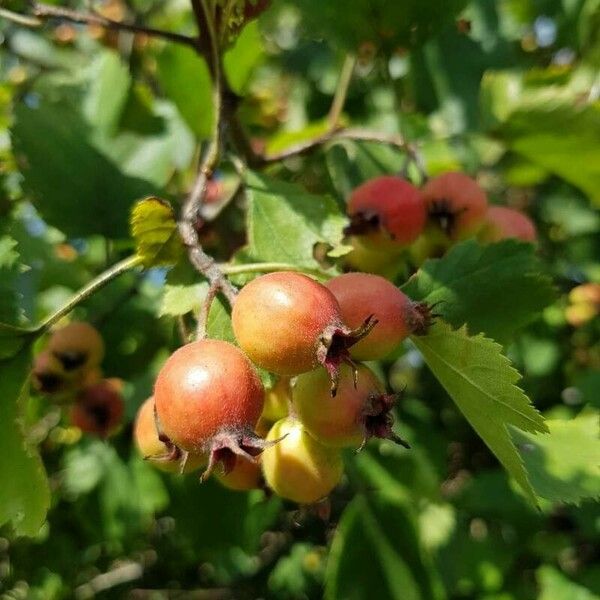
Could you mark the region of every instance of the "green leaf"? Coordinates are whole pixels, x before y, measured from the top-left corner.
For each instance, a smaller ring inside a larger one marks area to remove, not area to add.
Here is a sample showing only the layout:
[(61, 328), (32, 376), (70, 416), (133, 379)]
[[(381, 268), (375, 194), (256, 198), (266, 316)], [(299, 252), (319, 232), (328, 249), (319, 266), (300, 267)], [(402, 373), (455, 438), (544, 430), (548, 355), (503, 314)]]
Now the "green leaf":
[(211, 78), (205, 61), (192, 49), (176, 44), (168, 44), (158, 57), (158, 68), (157, 75), (167, 97), (174, 102), (181, 115), (191, 130), (200, 138), (208, 138), (212, 131), (213, 114), (211, 85)]
[(552, 501), (576, 503), (588, 498), (600, 499), (600, 450), (599, 411), (588, 411), (571, 420), (550, 420), (546, 422), (549, 430), (548, 434), (537, 435), (517, 430), (511, 432), (513, 440), (517, 446), (529, 475), (530, 481), (537, 495)]
[(357, 495), (345, 510), (335, 533), (327, 566), (325, 600), (363, 600), (367, 589), (369, 597), (396, 600), (433, 600), (444, 597), (442, 591), (433, 581), (427, 558), (421, 548), (414, 515), (405, 501), (388, 493), (379, 493), (368, 495)]
[(600, 600), (600, 596), (596, 595), (586, 588), (579, 585), (571, 581), (558, 570), (548, 565), (544, 565), (537, 570), (536, 574), (540, 589), (540, 594), (536, 600), (558, 600), (562, 599), (575, 600)]
[(321, 266), (314, 256), (315, 246), (322, 243), (335, 248), (341, 243), (343, 236), (343, 229), (347, 221), (332, 197), (310, 194), (297, 185), (280, 182), (251, 172), (247, 177), (248, 211), (248, 254), (258, 261), (278, 261), (309, 268), (317, 268)]
[(60, 229), (69, 236), (80, 237), (92, 234), (101, 234), (112, 239), (126, 237), (129, 211), (133, 201), (152, 192), (151, 186), (145, 181), (124, 175), (116, 164), (112, 162), (96, 149), (91, 140), (92, 132), (88, 126), (67, 103), (43, 101), (34, 109), (21, 102), (15, 110), (16, 121), (11, 131), (15, 152), (23, 164), (24, 187), (33, 195), (36, 206), (45, 220)]
[(18, 319), (19, 313), (17, 295), (14, 288), (14, 283), (18, 273), (17, 264), (19, 254), (15, 249), (17, 242), (13, 239), (7, 236), (2, 236), (0, 239), (0, 322), (14, 322)]
[[(511, 149), (545, 170), (558, 176), (578, 187), (596, 203), (600, 203), (600, 171), (597, 166), (600, 161), (600, 149), (596, 141), (600, 135), (600, 105), (592, 92), (596, 83), (596, 70), (583, 66), (574, 69), (561, 69), (554, 67), (522, 73), (510, 71), (488, 72), (483, 80), (482, 88), (483, 112), (496, 134)], [(577, 156), (577, 161), (572, 160), (572, 156)]]
[[(177, 317), (191, 313), (197, 315), (209, 289), (208, 281), (199, 281), (199, 276), (186, 261), (179, 264), (168, 273), (161, 304), (159, 311), (159, 316), (166, 316)], [(235, 338), (232, 327), (230, 313), (221, 297), (217, 296), (213, 301), (207, 323), (207, 330), (209, 337), (235, 343)]]
[(427, 261), (402, 289), (413, 300), (426, 302), (431, 305), (436, 304), (435, 312), (456, 327), (467, 324), (470, 333), (483, 333), (499, 341), (507, 341), (514, 332), (538, 316), (542, 310), (554, 300), (554, 294), (550, 278), (543, 274), (542, 267), (531, 244), (506, 239), (500, 243), (481, 246), (472, 240), (455, 246), (442, 258)]
[(466, 2), (462, 0), (431, 0), (427, 2), (420, 0), (408, 0), (392, 3), (385, 0), (347, 0), (341, 10), (339, 4), (332, 2), (321, 2), (317, 0), (294, 0), (294, 4), (300, 9), (304, 28), (311, 36), (325, 39), (334, 46), (354, 51), (362, 44), (370, 42), (378, 46), (385, 43), (390, 50), (397, 47), (412, 47), (421, 43), (441, 28), (445, 22), (453, 18)]
[(19, 535), (35, 535), (43, 524), (50, 502), (50, 492), (42, 461), (36, 451), (27, 444), (20, 420), (20, 407), (27, 400), (29, 371), (31, 363), (31, 356), (28, 348), (22, 350), (11, 359), (0, 361), (0, 526), (10, 521)]
[(260, 61), (265, 55), (262, 42), (262, 38), (257, 21), (252, 21), (245, 27), (235, 41), (234, 45), (225, 53), (224, 60), (224, 67), (227, 79), (233, 91), (239, 94), (243, 94), (245, 88), (251, 76), (253, 71)]
[(113, 133), (117, 128), (121, 114), (125, 105), (131, 83), (131, 78), (128, 67), (121, 59), (118, 53), (110, 51), (103, 51), (91, 65), (88, 76), (92, 84), (84, 100), (82, 110), (87, 122), (106, 133)]
[(150, 197), (136, 203), (132, 211), (130, 222), (131, 228), (131, 234), (136, 243), (136, 253), (143, 260), (143, 265), (147, 268), (155, 266), (169, 266), (177, 263), (183, 252), (183, 247), (178, 232), (175, 216), (171, 206), (168, 202), (155, 197)]
[(524, 431), (537, 432), (548, 432), (543, 417), (537, 412), (521, 389), (516, 384), (521, 377), (502, 353), (500, 345), (480, 334), (473, 337), (469, 336), (464, 327), (459, 330), (452, 330), (448, 324), (438, 320), (426, 336), (412, 336), (412, 340), (422, 354), (428, 366), (475, 430), (509, 473), (521, 486), (531, 501), (535, 503), (535, 493), (528, 479), (526, 470), (510, 436), (507, 426), (511, 425)]
[(354, 189), (369, 179), (382, 175), (387, 175), (400, 172), (406, 161), (406, 155), (388, 145), (365, 142), (355, 142), (344, 140), (331, 145), (325, 155), (326, 164), (330, 178), (337, 193), (344, 201)]

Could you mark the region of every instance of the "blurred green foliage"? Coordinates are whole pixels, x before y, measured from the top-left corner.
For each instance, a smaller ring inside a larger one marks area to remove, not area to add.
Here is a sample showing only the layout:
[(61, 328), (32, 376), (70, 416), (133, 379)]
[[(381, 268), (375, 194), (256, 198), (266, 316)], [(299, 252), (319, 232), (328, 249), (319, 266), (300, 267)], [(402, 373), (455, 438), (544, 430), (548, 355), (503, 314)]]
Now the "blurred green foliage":
[[(162, 268), (122, 276), (77, 308), (74, 316), (91, 320), (102, 332), (108, 349), (104, 372), (125, 381), (126, 424), (109, 442), (82, 438), (57, 407), (25, 389), (32, 341), (26, 331), (0, 327), (0, 522), (12, 521), (0, 528), (0, 594), (3, 599), (115, 598), (351, 599), (590, 600), (600, 597), (600, 529), (598, 431), (600, 399), (600, 319), (575, 327), (565, 318), (569, 290), (586, 281), (600, 282), (600, 106), (599, 102), (600, 2), (596, 0), (411, 1), (407, 2), (280, 0), (244, 30), (224, 58), (226, 75), (239, 98), (239, 114), (255, 147), (275, 151), (322, 133), (346, 51), (358, 56), (342, 119), (345, 124), (404, 136), (419, 147), (428, 174), (457, 168), (478, 174), (492, 201), (523, 209), (534, 218), (540, 238), (536, 251), (512, 242), (482, 249), (468, 242), (426, 268), (405, 287), (416, 298), (445, 299), (439, 310), (451, 324), (494, 337), (524, 376), (519, 384), (547, 418), (552, 440), (504, 426), (492, 434), (509, 449), (512, 474), (528, 472), (531, 487), (542, 499), (536, 510), (462, 415), (440, 383), (457, 399), (487, 397), (467, 374), (434, 377), (411, 342), (379, 368), (395, 391), (405, 390), (398, 411), (399, 428), (413, 446), (410, 452), (373, 441), (359, 457), (348, 451), (346, 478), (332, 496), (328, 522), (262, 492), (233, 493), (215, 483), (157, 473), (139, 457), (131, 444), (132, 421), (166, 355), (179, 345), (176, 318), (190, 321), (207, 289), (183, 261), (167, 274)], [(26, 327), (39, 322), (105, 268), (135, 250), (127, 222), (133, 202), (148, 194), (170, 199), (176, 209), (193, 183), (200, 144), (211, 132), (210, 69), (190, 49), (149, 38), (53, 21), (31, 30), (0, 17), (0, 321)], [(370, 177), (404, 169), (407, 156), (386, 145), (338, 140), (321, 150), (246, 175), (247, 192), (241, 197), (228, 155), (218, 177), (233, 186), (225, 201), (204, 207), (201, 235), (204, 247), (221, 262), (280, 261), (319, 271), (331, 268), (327, 251), (340, 250), (344, 221), (339, 210), (351, 188)], [(104, 0), (92, 3), (102, 14), (188, 34), (195, 33), (192, 11), (186, 2)], [(232, 338), (226, 306), (214, 304), (208, 329), (216, 338)], [(493, 342), (456, 333), (444, 344), (485, 346), (489, 361), (504, 361)], [(473, 414), (470, 422), (482, 433), (496, 406), (490, 398), (485, 412)], [(420, 344), (426, 360), (434, 364), (432, 340)], [(10, 1), (2, 8), (26, 13), (25, 2)], [(452, 298), (463, 293), (470, 301), (452, 305)], [(314, 244), (325, 246), (325, 256), (314, 256)], [(409, 163), (408, 174), (419, 182), (419, 171)], [(511, 390), (515, 406), (523, 405), (520, 394)]]

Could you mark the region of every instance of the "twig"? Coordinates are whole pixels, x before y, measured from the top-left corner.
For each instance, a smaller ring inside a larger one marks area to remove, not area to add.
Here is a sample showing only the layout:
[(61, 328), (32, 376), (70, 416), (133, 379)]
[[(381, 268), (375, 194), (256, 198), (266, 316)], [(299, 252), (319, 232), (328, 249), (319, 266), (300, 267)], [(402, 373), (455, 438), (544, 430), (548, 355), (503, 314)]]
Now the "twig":
[[(107, 29), (127, 31), (133, 33), (143, 34), (190, 46), (194, 48), (198, 48), (198, 39), (173, 32), (166, 31), (140, 25), (112, 20), (97, 14), (72, 10), (67, 8), (39, 3), (34, 3), (32, 9), (32, 13), (38, 19), (36, 23), (21, 20), (21, 24), (32, 26), (39, 26), (41, 23), (39, 19), (47, 20), (54, 19), (76, 23), (96, 25), (103, 27)], [(25, 20), (29, 21), (29, 17), (23, 16)], [(10, 19), (15, 21), (15, 18)]]
[(329, 112), (328, 117), (329, 126), (331, 131), (337, 130), (339, 123), (341, 114), (345, 104), (349, 88), (356, 63), (356, 57), (348, 53), (345, 58), (340, 74), (339, 80)]
[(263, 155), (262, 160), (263, 165), (271, 164), (277, 162), (293, 157), (305, 154), (319, 147), (328, 143), (343, 140), (362, 141), (380, 143), (394, 146), (398, 148), (409, 155), (424, 176), (422, 160), (416, 147), (406, 141), (402, 136), (395, 134), (387, 134), (368, 130), (352, 128), (349, 128), (327, 133), (310, 140), (296, 144), (276, 153), (268, 154)]
[(279, 262), (263, 262), (265, 263), (229, 264), (220, 264), (218, 265), (222, 273), (228, 275), (235, 275), (251, 273), (267, 273), (279, 271), (292, 271), (310, 274), (322, 279), (330, 279), (333, 275), (317, 268), (304, 267), (287, 263)]
[(136, 254), (119, 262), (109, 269), (105, 271), (90, 282), (80, 290), (64, 305), (45, 319), (36, 330), (40, 333), (46, 331), (59, 320), (74, 309), (79, 304), (88, 298), (101, 288), (120, 275), (140, 265), (142, 261)]
[(209, 37), (208, 44), (203, 40), (203, 48), (208, 48), (209, 54), (207, 58), (213, 77), (213, 105), (215, 114), (211, 139), (202, 159), (194, 186), (183, 207), (178, 225), (180, 235), (187, 248), (190, 261), (195, 268), (208, 279), (210, 286), (220, 290), (231, 305), (235, 300), (237, 291), (220, 270), (213, 258), (206, 254), (202, 249), (196, 227), (207, 184), (219, 160), (223, 117), (221, 63), (213, 16), (210, 11), (206, 0), (192, 0), (192, 4), (200, 32), (201, 38), (206, 32)]
[(196, 339), (199, 340), (204, 339), (207, 335), (207, 324), (211, 306), (214, 299), (218, 291), (217, 285), (211, 284), (203, 301), (201, 307), (198, 317), (197, 324)]
[(190, 334), (187, 328), (187, 324), (186, 324), (184, 315), (179, 315), (177, 318), (177, 323), (178, 331), (181, 343), (185, 345), (190, 341)]
[(143, 575), (144, 567), (139, 563), (133, 561), (121, 565), (110, 571), (98, 575), (85, 584), (79, 586), (75, 591), (75, 597), (80, 600), (85, 600), (96, 597), (99, 592), (106, 591), (122, 584), (141, 579)]
[(25, 15), (8, 10), (0, 7), (0, 17), (17, 24), (22, 25), (29, 27), (38, 27), (42, 25), (42, 21), (36, 18)]

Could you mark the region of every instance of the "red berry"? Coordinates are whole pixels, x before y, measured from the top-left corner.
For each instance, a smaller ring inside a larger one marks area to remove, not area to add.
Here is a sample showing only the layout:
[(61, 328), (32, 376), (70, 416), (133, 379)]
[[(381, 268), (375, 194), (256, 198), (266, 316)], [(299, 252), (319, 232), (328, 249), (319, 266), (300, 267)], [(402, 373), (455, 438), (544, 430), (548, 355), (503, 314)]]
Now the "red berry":
[(490, 242), (496, 242), (508, 238), (515, 238), (530, 242), (536, 242), (536, 231), (535, 226), (529, 217), (518, 210), (502, 206), (489, 206), (486, 213), (484, 225), (482, 229), (480, 237), (483, 241)]
[(154, 397), (161, 431), (176, 448), (195, 454), (205, 454), (210, 458), (204, 477), (208, 476), (217, 462), (222, 462), (226, 472), (234, 467), (236, 454), (251, 459), (263, 449), (265, 443), (254, 434), (254, 429), (262, 411), (264, 390), (256, 371), (243, 353), (233, 345), (223, 341), (213, 340), (202, 340), (185, 345), (172, 354), (159, 372), (155, 385)]
[(397, 176), (383, 176), (369, 180), (354, 190), (349, 198), (347, 210), (352, 222), (346, 232), (353, 235), (360, 235), (365, 244), (377, 248), (394, 248), (401, 249), (409, 245), (417, 239), (423, 230), (427, 215), (419, 190), (409, 182)]
[(101, 335), (93, 326), (85, 322), (72, 322), (67, 325), (53, 332), (48, 344), (48, 349), (62, 364), (65, 371), (70, 372), (99, 366), (104, 356), (104, 345)]
[(325, 445), (339, 447), (351, 446), (358, 447), (364, 445), (370, 437), (388, 438), (407, 447), (409, 446), (392, 431), (393, 418), (390, 412), (396, 400), (396, 396), (386, 394), (383, 386), (374, 373), (366, 366), (360, 365), (356, 374), (345, 364), (341, 369), (338, 395), (333, 399), (328, 392), (328, 382), (322, 371), (316, 370), (299, 376), (294, 387), (293, 400), (297, 415), (308, 432), (316, 439)]
[(84, 389), (79, 393), (70, 412), (71, 423), (87, 433), (94, 434), (104, 438), (114, 433), (121, 423), (124, 412), (124, 402), (117, 385), (116, 380), (107, 379)]
[(422, 189), (422, 197), (425, 203), (428, 214), (429, 221), (437, 226), (451, 238), (455, 240), (464, 239), (476, 233), (482, 224), (487, 208), (487, 198), (485, 193), (474, 179), (463, 173), (457, 172), (448, 172), (433, 178), (428, 181)]
[(377, 323), (369, 335), (357, 342), (350, 350), (351, 357), (361, 360), (378, 360), (389, 354), (409, 335), (425, 333), (430, 323), (431, 316), (429, 308), (424, 304), (414, 302), (389, 281), (380, 276), (364, 273), (348, 273), (331, 279), (326, 285), (338, 300), (343, 321), (351, 328), (362, 322), (371, 314)]
[(370, 331), (373, 325), (369, 318), (355, 330), (351, 330), (341, 322), (339, 304), (333, 295), (326, 287), (304, 275), (293, 272), (276, 272), (256, 278), (242, 289), (237, 298), (232, 311), (233, 329), (240, 346), (256, 364), (277, 374), (290, 376), (309, 371), (321, 364), (329, 371), (333, 392), (339, 364), (349, 359), (348, 349)]
[(343, 463), (339, 450), (327, 447), (312, 438), (304, 429), (301, 423), (294, 418), (288, 417), (277, 422), (268, 434), (267, 440), (281, 441), (266, 449), (262, 456), (262, 467), (266, 483), (274, 492), (283, 498), (299, 503), (308, 504), (316, 502), (329, 494), (339, 482), (343, 473)]
[(46, 350), (37, 355), (35, 359), (32, 374), (32, 382), (35, 389), (44, 394), (54, 395), (59, 394), (68, 390), (69, 386), (67, 375), (61, 362), (52, 354)]
[(188, 474), (206, 464), (206, 457), (201, 455), (188, 455), (183, 466), (181, 461), (183, 457), (173, 452), (169, 446), (159, 439), (156, 423), (154, 398), (150, 397), (139, 408), (135, 421), (133, 435), (135, 443), (141, 455), (154, 466), (165, 472), (178, 473), (182, 471)]

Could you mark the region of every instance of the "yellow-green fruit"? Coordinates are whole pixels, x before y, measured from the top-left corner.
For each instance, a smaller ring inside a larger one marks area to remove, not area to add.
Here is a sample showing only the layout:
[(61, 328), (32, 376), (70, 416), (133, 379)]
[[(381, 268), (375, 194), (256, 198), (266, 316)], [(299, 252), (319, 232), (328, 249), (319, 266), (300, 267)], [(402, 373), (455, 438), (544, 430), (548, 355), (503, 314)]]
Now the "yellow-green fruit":
[(220, 483), (229, 489), (237, 491), (244, 491), (261, 488), (262, 484), (262, 476), (260, 463), (261, 457), (256, 457), (256, 462), (252, 461), (241, 456), (236, 456), (234, 465), (231, 471), (227, 473), (215, 471), (215, 476)]
[(291, 400), (291, 389), (290, 378), (282, 376), (275, 382), (273, 386), (265, 391), (265, 400), (261, 419), (271, 422), (274, 422), (287, 416), (289, 403)]
[(271, 429), (267, 437), (268, 442), (284, 437), (279, 442), (265, 450), (262, 455), (262, 468), (267, 485), (277, 494), (283, 498), (304, 504), (314, 503), (328, 495), (339, 482), (343, 472), (343, 464), (340, 451), (323, 445), (312, 438), (297, 419), (288, 417), (277, 422)]
[(356, 236), (352, 236), (345, 242), (354, 249), (348, 254), (344, 256), (344, 261), (347, 266), (358, 271), (380, 275), (392, 280), (397, 275), (405, 268), (405, 262), (402, 256), (402, 250), (398, 250), (394, 251), (373, 249), (365, 246)]

